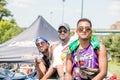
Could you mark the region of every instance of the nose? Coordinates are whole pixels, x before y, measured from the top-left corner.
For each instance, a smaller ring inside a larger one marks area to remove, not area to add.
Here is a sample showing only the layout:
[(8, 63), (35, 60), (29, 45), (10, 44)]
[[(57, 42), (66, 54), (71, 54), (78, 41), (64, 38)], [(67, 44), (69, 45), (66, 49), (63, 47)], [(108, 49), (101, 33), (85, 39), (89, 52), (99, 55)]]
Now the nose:
[(39, 46), (42, 46), (41, 42), (40, 44), (39, 42)]
[(64, 34), (66, 32), (62, 31), (61, 34)]
[(83, 27), (83, 31), (86, 31), (85, 27), (84, 29)]

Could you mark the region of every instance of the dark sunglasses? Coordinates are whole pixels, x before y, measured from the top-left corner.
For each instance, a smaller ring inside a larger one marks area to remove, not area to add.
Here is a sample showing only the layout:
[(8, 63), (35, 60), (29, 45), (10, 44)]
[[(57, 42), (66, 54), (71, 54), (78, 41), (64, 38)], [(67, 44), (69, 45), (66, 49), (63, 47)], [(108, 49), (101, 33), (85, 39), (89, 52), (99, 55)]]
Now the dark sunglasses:
[(43, 40), (42, 42), (36, 43), (36, 46), (44, 45), (45, 43)]
[(78, 26), (78, 31), (81, 32), (84, 30), (87, 32), (91, 31), (91, 27), (89, 26), (85, 26), (87, 27), (80, 26), (79, 28)]
[(61, 32), (67, 33), (67, 30), (58, 30), (59, 33), (63, 33)]

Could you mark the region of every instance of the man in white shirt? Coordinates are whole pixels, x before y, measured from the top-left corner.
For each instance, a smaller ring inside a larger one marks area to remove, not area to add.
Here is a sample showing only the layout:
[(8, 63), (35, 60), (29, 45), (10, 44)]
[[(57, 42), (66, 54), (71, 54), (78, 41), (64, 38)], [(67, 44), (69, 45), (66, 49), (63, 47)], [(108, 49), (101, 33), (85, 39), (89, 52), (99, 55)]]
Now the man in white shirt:
[[(60, 80), (65, 80), (65, 76), (64, 78), (66, 67), (65, 69), (66, 64), (65, 66), (65, 61), (63, 61), (61, 60), (62, 50), (69, 44), (70, 38), (70, 28), (68, 24), (64, 23), (60, 25), (58, 29), (58, 36), (61, 41), (54, 49), (53, 54), (53, 61), (52, 65), (45, 76), (41, 79), (43, 80), (47, 80), (47, 79), (49, 76), (50, 75), (55, 72), (55, 68), (57, 70)], [(69, 80), (68, 78), (67, 80)]]

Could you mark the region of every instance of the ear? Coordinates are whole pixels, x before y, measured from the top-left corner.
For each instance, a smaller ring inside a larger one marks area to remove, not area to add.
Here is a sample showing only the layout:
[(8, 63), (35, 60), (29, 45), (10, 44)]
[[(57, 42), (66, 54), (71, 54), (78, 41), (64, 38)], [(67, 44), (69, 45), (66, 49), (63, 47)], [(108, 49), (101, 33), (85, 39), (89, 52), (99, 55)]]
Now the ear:
[(78, 35), (79, 32), (76, 28), (76, 32)]
[(75, 35), (76, 33), (76, 29), (72, 31), (72, 35)]
[(91, 29), (91, 35), (93, 31)]
[(75, 29), (74, 32), (77, 33), (77, 29)]
[(93, 34), (92, 35), (92, 31), (91, 29), (90, 36), (91, 38)]

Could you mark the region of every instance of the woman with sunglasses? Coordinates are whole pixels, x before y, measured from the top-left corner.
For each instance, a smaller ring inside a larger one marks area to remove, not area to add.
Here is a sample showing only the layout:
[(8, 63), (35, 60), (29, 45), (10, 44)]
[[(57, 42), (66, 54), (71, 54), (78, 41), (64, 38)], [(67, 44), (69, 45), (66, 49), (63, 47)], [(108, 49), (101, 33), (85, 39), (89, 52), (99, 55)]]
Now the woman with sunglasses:
[[(77, 48), (71, 53), (73, 54), (69, 54), (67, 57), (67, 69), (66, 67), (68, 75), (66, 76), (72, 76), (73, 78), (73, 80), (101, 80), (106, 76), (107, 72), (107, 64), (108, 66), (107, 59), (106, 49), (105, 47), (101, 42), (99, 46), (99, 48), (95, 49), (94, 50), (94, 46), (91, 44), (90, 40), (91, 42), (92, 32), (92, 24), (90, 20), (85, 18), (83, 18), (79, 20), (77, 24), (77, 28), (76, 33), (77, 33), (79, 38), (78, 40), (79, 44)], [(73, 77), (71, 73), (71, 71), (73, 73)], [(75, 45), (74, 43), (73, 45)]]

